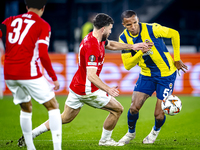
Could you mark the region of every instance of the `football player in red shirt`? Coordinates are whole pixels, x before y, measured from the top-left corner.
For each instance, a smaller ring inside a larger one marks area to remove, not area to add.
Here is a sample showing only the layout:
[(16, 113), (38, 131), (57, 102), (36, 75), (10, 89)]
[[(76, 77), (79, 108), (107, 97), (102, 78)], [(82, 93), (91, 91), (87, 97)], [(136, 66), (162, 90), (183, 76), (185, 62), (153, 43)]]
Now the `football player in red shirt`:
[[(86, 104), (93, 107), (105, 110), (110, 112), (104, 123), (102, 135), (98, 145), (107, 146), (118, 146), (118, 143), (114, 141), (111, 137), (112, 132), (120, 116), (123, 111), (123, 107), (114, 97), (118, 96), (119, 94), (117, 87), (110, 87), (102, 81), (99, 77), (99, 75), (102, 69), (105, 55), (105, 48), (111, 50), (116, 50), (129, 49), (138, 50), (142, 49), (144, 52), (148, 51), (152, 43), (147, 44), (145, 43), (140, 43), (132, 45), (130, 44), (125, 44), (113, 41), (107, 40), (107, 39), (110, 34), (114, 23), (112, 18), (106, 14), (100, 13), (94, 19), (94, 28), (93, 32), (89, 33), (82, 41), (79, 48), (79, 64), (78, 69), (73, 78), (70, 85), (70, 91), (67, 99), (65, 105), (64, 111), (61, 116), (62, 118), (62, 123), (65, 124), (70, 122), (77, 116), (80, 111), (82, 106)], [(49, 123), (48, 121), (33, 130), (33, 138), (49, 130)]]
[[(27, 149), (35, 150), (35, 147), (33, 143), (32, 132), (32, 108), (31, 97), (41, 104), (45, 106), (48, 111), (49, 117), (49, 123), (53, 141), (54, 149), (59, 150), (61, 149), (62, 128), (61, 123), (61, 117), (60, 112), (54, 91), (59, 89), (59, 83), (56, 75), (52, 67), (50, 59), (48, 55), (48, 48), (51, 29), (49, 24), (41, 18), (44, 11), (45, 5), (47, 0), (25, 0), (26, 5), (28, 12), (24, 14), (16, 16), (12, 16), (4, 20), (0, 26), (0, 37), (6, 36), (6, 45), (4, 67), (4, 71), (5, 81), (8, 87), (13, 94), (15, 104), (19, 104), (21, 106), (20, 121), (21, 128), (24, 136)], [(42, 64), (52, 79), (55, 86), (53, 89), (48, 82), (44, 77), (40, 71), (38, 64), (39, 58)]]

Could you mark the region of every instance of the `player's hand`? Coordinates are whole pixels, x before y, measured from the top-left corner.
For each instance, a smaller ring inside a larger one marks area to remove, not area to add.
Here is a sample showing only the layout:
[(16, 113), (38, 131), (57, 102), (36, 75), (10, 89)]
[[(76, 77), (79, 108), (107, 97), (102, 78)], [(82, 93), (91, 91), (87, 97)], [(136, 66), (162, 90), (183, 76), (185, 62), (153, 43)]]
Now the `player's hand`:
[(153, 42), (146, 42), (146, 44), (147, 44), (149, 49), (153, 48), (151, 47), (155, 45), (154, 44)]
[(148, 44), (146, 43), (135, 43), (137, 44), (133, 44), (132, 47), (133, 50), (140, 50), (144, 48), (148, 48)]
[(113, 87), (109, 89), (108, 90), (108, 94), (114, 97), (118, 96), (119, 95), (118, 86), (114, 86), (116, 87)]
[(181, 61), (175, 61), (174, 63), (175, 67), (179, 70), (181, 69), (185, 74), (187, 69), (188, 71), (188, 67), (180, 60)]
[(151, 49), (154, 44), (153, 42), (147, 42), (149, 43), (145, 42), (145, 44), (149, 45), (146, 47), (144, 47), (140, 50), (144, 53), (145, 53), (151, 50)]
[(60, 85), (58, 81), (59, 80), (53, 82), (55, 86), (54, 89), (54, 90), (58, 90), (60, 87)]

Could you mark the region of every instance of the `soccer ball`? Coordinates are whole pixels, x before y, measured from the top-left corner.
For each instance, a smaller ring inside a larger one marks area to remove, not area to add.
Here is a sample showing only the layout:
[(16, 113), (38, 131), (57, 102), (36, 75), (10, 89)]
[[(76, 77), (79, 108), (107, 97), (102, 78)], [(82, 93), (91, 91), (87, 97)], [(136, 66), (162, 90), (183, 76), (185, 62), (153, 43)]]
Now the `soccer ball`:
[(161, 104), (162, 110), (163, 110), (165, 114), (170, 115), (172, 116), (177, 114), (181, 111), (182, 107), (182, 105), (181, 101), (178, 97), (174, 95), (171, 95), (169, 96), (165, 99), (162, 101), (162, 106)]

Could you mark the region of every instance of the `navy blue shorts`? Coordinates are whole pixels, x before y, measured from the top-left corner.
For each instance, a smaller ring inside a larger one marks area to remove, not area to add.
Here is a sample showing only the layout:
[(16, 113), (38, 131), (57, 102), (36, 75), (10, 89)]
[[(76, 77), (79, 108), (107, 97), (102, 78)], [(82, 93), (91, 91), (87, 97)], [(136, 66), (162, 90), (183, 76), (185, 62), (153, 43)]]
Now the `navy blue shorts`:
[(174, 87), (175, 80), (176, 78), (177, 72), (176, 70), (173, 74), (167, 77), (151, 77), (145, 76), (140, 74), (135, 86), (134, 91), (142, 92), (143, 93), (147, 94), (151, 96), (154, 92), (155, 90), (156, 92), (157, 98), (162, 100), (166, 98), (168, 96), (172, 94)]

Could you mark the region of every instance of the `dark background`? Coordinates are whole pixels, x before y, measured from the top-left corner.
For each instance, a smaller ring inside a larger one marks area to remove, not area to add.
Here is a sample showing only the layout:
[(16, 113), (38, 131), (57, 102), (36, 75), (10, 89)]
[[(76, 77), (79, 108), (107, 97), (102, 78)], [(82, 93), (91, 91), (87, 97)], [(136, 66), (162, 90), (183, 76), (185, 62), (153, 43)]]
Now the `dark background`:
[[(81, 38), (75, 36), (75, 31), (79, 31), (80, 31), (81, 27), (87, 20), (88, 16), (91, 12), (98, 13), (105, 13), (109, 15), (113, 18), (115, 23), (111, 34), (109, 39), (114, 40), (118, 40), (118, 37), (124, 28), (121, 24), (120, 16), (123, 11), (129, 9), (136, 11), (138, 15), (141, 22), (146, 22), (151, 23), (156, 22), (164, 26), (170, 27), (175, 29), (179, 31), (181, 39), (181, 45), (188, 45), (195, 46), (197, 52), (199, 51), (200, 31), (200, 7), (197, 0), (131, 0), (49, 0), (46, 6), (45, 11), (42, 17), (45, 20), (50, 24), (52, 29), (51, 44), (49, 48), (49, 52), (56, 52), (54, 45), (55, 41), (62, 41), (66, 42), (67, 46), (69, 52), (77, 51), (77, 46), (80, 42)], [(26, 11), (25, 5), (23, 0), (1, 0), (0, 7), (0, 23), (6, 18), (10, 16), (25, 13)], [(171, 44), (171, 40), (165, 40), (166, 44), (169, 45)], [(80, 33), (81, 32), (77, 32), (79, 36)]]

